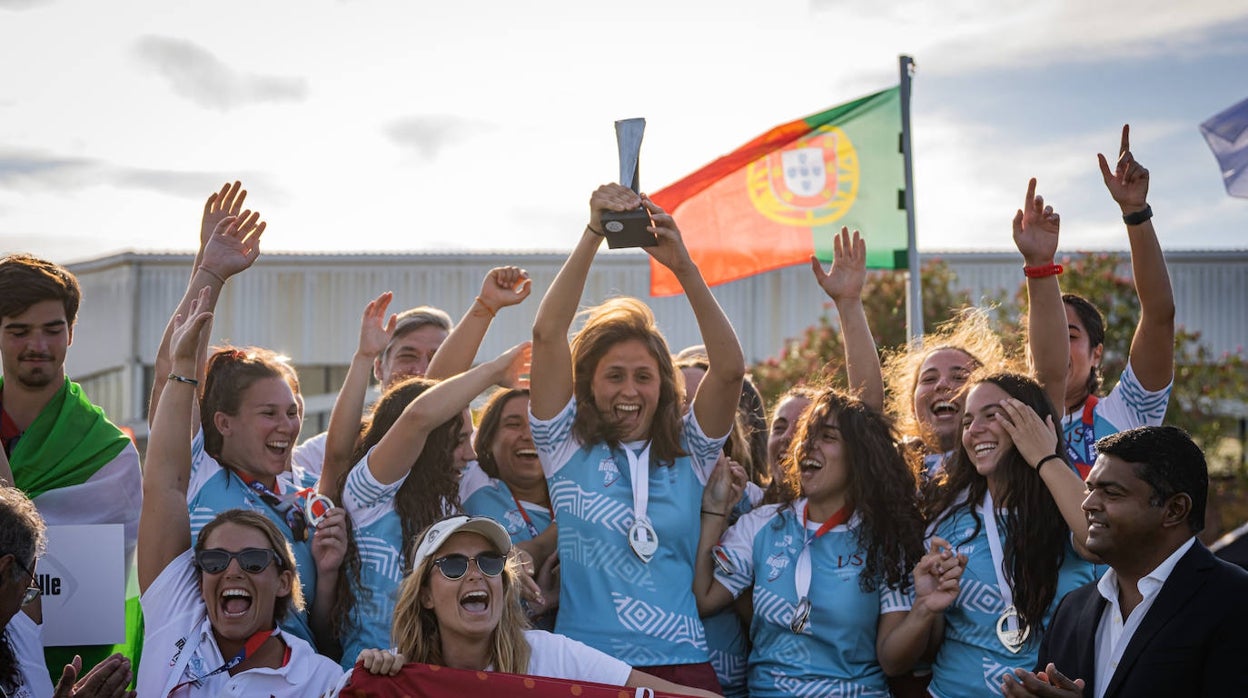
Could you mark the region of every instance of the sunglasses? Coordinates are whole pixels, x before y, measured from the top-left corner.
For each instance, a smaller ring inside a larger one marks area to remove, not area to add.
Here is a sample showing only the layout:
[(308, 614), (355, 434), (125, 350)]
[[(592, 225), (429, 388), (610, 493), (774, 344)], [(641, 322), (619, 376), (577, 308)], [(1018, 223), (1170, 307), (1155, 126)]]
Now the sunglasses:
[(15, 555), (14, 561), (30, 578), (30, 584), (25, 591), (21, 601), (21, 606), (27, 605), (35, 600), (42, 594), (42, 590), (38, 583), (34, 573), (18, 560)]
[(482, 574), (488, 577), (496, 577), (503, 571), (506, 561), (506, 556), (495, 552), (483, 552), (474, 557), (470, 557), (456, 553), (437, 558), (433, 563), (445, 578), (453, 581), (461, 578), (467, 573), (469, 561), (474, 561)]
[(241, 569), (245, 572), (251, 574), (258, 574), (267, 569), (270, 564), (275, 562), (279, 568), (284, 566), (281, 559), (272, 549), (247, 548), (237, 552), (233, 552), (220, 549), (205, 549), (196, 553), (195, 558), (197, 567), (205, 573), (214, 574), (220, 573), (226, 570), (232, 560), (237, 560)]

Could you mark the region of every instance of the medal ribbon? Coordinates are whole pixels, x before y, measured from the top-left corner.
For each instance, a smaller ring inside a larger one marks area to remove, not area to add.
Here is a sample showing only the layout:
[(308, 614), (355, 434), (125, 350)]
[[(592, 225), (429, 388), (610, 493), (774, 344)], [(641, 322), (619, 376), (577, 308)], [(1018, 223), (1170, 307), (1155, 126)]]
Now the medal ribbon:
[[(1067, 449), (1070, 462), (1076, 466), (1080, 473), (1085, 479), (1096, 458), (1095, 448), (1094, 409), (1099, 400), (1095, 395), (1089, 395), (1082, 410), (1081, 423), (1077, 429), (1078, 439), (1073, 439), (1067, 443)], [(1081, 455), (1076, 445), (1076, 441), (1082, 441), (1083, 452)]]
[[(1006, 579), (1004, 568), (1004, 558), (1002, 544), (997, 523), (996, 510), (990, 492), (986, 491), (982, 505), (985, 530), (988, 541), (990, 553), (1000, 595), (1006, 610), (1013, 609), (1012, 590)], [(1018, 632), (1017, 615), (1012, 615), (1005, 620), (1007, 630), (1011, 632)]]
[(270, 637), (280, 637), (280, 628), (272, 629), (258, 631), (246, 640), (243, 646), (235, 656), (213, 671), (198, 677), (177, 684), (168, 692), (167, 697), (171, 696), (183, 687), (193, 684), (199, 684), (202, 680), (234, 668), (258, 651)]
[(622, 449), (628, 459), (633, 497), (633, 511), (635, 519), (649, 522), (647, 514), (649, 494), (648, 487), (650, 443), (648, 441), (645, 447), (639, 454), (634, 454), (630, 448), (623, 445)]
[(246, 485), (256, 492), (259, 496), (273, 511), (281, 516), (290, 529), (295, 541), (300, 542), (308, 540), (308, 523), (306, 515), (301, 508), (293, 504), (292, 500), (309, 497), (315, 492), (311, 487), (296, 491), (288, 497), (284, 497), (268, 488), (258, 480), (251, 477), (239, 470), (231, 469)]
[(848, 503), (830, 517), (813, 533), (808, 529), (809, 517), (809, 501), (804, 505), (802, 517), (804, 537), (804, 545), (798, 556), (795, 568), (795, 584), (799, 602), (808, 596), (812, 575), (812, 567), (810, 547), (815, 540), (821, 537), (832, 529), (847, 522), (854, 511)]
[[(519, 512), (523, 519), (529, 533), (532, 538), (538, 538), (539, 532), (526, 510), (526, 508), (514, 493), (510, 493), (513, 499)], [(552, 510), (552, 522), (554, 517)]]

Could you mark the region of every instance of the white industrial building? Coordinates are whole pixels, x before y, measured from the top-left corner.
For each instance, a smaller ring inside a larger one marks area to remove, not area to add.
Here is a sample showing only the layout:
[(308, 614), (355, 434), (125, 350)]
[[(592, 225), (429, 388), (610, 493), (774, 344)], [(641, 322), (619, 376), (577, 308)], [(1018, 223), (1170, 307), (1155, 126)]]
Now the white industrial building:
[[(228, 284), (218, 305), (212, 341), (265, 346), (290, 356), (298, 368), (307, 405), (304, 437), (322, 430), (358, 339), (360, 315), (367, 302), (385, 290), (394, 291), (393, 311), (424, 304), (444, 308), (457, 320), (478, 294), (483, 276), (491, 267), (512, 264), (527, 268), (533, 279), (533, 294), (524, 304), (500, 312), (482, 346), (481, 357), (492, 356), (528, 336), (537, 305), (566, 256), (556, 253), (375, 254), (265, 254), (251, 269)], [(170, 313), (186, 288), (192, 259), (190, 254), (125, 253), (70, 265), (82, 284), (84, 297), (66, 368), (117, 423), (133, 428), (140, 438), (146, 434), (145, 411), (155, 354)], [(1175, 252), (1166, 253), (1176, 299), (1178, 324), (1201, 333), (1204, 342), (1217, 353), (1241, 351), (1248, 343), (1248, 251)], [(795, 337), (816, 321), (827, 300), (805, 266), (797, 266), (718, 286), (713, 291), (738, 331), (748, 361), (752, 362), (777, 354), (786, 338)], [(581, 303), (588, 305), (619, 294), (642, 297), (652, 306), (673, 350), (700, 342), (695, 322), (684, 298), (648, 298), (649, 268), (645, 255), (634, 252), (601, 254), (596, 259)], [(944, 259), (973, 299), (1011, 294), (1023, 280), (1017, 253), (930, 253), (922, 257)]]

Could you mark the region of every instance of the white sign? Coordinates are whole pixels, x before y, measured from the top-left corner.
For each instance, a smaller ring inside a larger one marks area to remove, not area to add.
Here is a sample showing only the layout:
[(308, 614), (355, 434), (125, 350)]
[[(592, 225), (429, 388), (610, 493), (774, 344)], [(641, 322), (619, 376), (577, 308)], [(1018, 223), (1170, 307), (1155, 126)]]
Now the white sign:
[(47, 552), (38, 562), (35, 572), (37, 582), (42, 589), (43, 638), (45, 646), (115, 644), (125, 642), (125, 575), (124, 526), (119, 524), (47, 526)]

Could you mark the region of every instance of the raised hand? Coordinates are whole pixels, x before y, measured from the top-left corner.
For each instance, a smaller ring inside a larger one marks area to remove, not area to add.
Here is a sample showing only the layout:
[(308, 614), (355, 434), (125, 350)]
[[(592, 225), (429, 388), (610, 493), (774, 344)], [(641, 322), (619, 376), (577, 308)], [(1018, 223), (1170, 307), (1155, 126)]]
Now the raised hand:
[(259, 212), (244, 211), (237, 216), (225, 216), (218, 223), (213, 233), (205, 245), (201, 261), (201, 268), (223, 280), (247, 269), (258, 258), (260, 251), (260, 239), (268, 223), (260, 220)]
[(642, 199), (637, 193), (622, 185), (611, 183), (599, 186), (593, 193), (590, 200), (590, 218), (589, 227), (595, 234), (604, 235), (604, 230), (600, 215), (605, 211), (614, 211), (621, 212), (635, 209), (642, 205)]
[(248, 191), (241, 189), (241, 182), (236, 182), (224, 184), (221, 190), (210, 195), (205, 204), (201, 221), (200, 242), (199, 246), (202, 253), (219, 222), (227, 216), (238, 216)]
[(644, 195), (641, 202), (650, 214), (653, 224), (646, 229), (656, 236), (657, 245), (643, 248), (654, 259), (677, 275), (694, 266), (680, 232), (673, 217)]
[(963, 554), (954, 554), (951, 546), (947, 541), (939, 537), (933, 537), (930, 544), (930, 550), (915, 567), (913, 573), (915, 588), (915, 607), (921, 604), (931, 613), (943, 613), (956, 599), (960, 591), (960, 578), (966, 569), (967, 556)]
[(1045, 205), (1043, 197), (1035, 194), (1037, 179), (1030, 178), (1023, 206), (1017, 211), (1013, 221), (1013, 236), (1015, 244), (1024, 257), (1027, 266), (1040, 266), (1051, 264), (1056, 254), (1059, 240), (1060, 218), (1051, 206)]
[(316, 526), (311, 552), (317, 567), (318, 575), (331, 575), (337, 573), (343, 562), (347, 548), (346, 514), (345, 509), (333, 506)]
[(741, 498), (748, 478), (743, 467), (721, 452), (703, 491), (702, 510), (726, 516)]
[(816, 279), (827, 295), (835, 301), (860, 299), (866, 278), (866, 246), (858, 230), (853, 231), (852, 238), (847, 227), (842, 227), (841, 232), (834, 237), (834, 260), (830, 270), (826, 272), (817, 258), (812, 255), (811, 266)]
[(186, 319), (180, 313), (174, 317), (173, 328), (170, 339), (171, 357), (174, 362), (195, 362), (201, 336), (213, 315), (213, 313), (199, 310), (208, 306), (211, 289), (205, 285), (190, 304)]
[(483, 282), (479, 299), (486, 304), (490, 311), (496, 313), (500, 308), (518, 304), (528, 297), (531, 291), (531, 280), (526, 270), (513, 266), (505, 266), (491, 269), (487, 274)]
[(387, 322), (386, 312), (394, 294), (388, 291), (368, 303), (362, 315), (360, 336), (357, 352), (362, 356), (373, 359), (380, 355), (388, 345), (396, 328), (397, 320), (397, 315), (391, 314)]
[(1000, 402), (1005, 419), (1001, 420), (1002, 425), (1013, 440), (1015, 447), (1027, 462), (1034, 467), (1045, 457), (1057, 452), (1058, 437), (1051, 415), (1043, 421), (1034, 410), (1024, 403), (1014, 398), (1008, 398)]
[(513, 347), (502, 354), (494, 360), (499, 373), (499, 377), (496, 383), (504, 388), (523, 388), (528, 387), (528, 376), (532, 354), (532, 343), (527, 341)]
[(1119, 154), (1115, 167), (1111, 172), (1106, 157), (1098, 152), (1097, 156), (1104, 182), (1111, 195), (1119, 205), (1124, 214), (1132, 213), (1142, 210), (1147, 204), (1147, 196), (1149, 185), (1149, 172), (1135, 160), (1130, 150), (1129, 137), (1129, 124), (1123, 125)]

